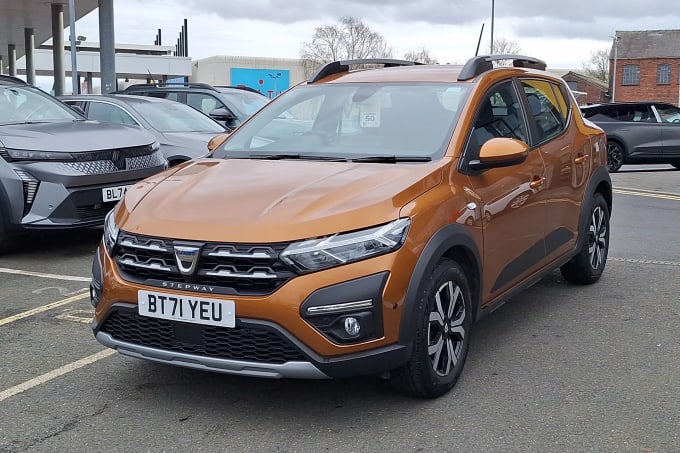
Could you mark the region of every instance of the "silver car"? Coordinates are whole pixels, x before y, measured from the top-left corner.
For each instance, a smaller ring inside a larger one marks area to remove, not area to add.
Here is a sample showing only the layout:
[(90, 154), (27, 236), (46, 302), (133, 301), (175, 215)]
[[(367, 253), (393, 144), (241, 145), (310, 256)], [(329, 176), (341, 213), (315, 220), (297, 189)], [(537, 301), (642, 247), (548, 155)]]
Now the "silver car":
[(104, 217), (131, 185), (166, 168), (168, 164), (153, 136), (146, 131), (136, 127), (90, 121), (60, 101), (15, 77), (0, 75), (0, 254), (14, 244), (16, 234), (28, 229), (57, 229), (96, 226), (103, 224)]

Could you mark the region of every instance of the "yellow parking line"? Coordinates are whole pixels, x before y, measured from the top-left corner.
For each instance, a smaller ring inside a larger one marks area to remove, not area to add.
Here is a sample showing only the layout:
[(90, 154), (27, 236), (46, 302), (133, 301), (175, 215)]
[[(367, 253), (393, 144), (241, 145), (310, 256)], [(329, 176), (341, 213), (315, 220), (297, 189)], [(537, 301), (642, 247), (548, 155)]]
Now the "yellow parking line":
[(8, 317), (0, 320), (0, 326), (5, 325), (18, 320), (61, 306), (71, 303), (75, 301), (81, 300), (89, 297), (89, 291), (84, 293), (78, 294), (56, 302), (52, 303)]
[(647, 191), (644, 191), (633, 189), (614, 188), (612, 191), (615, 193), (629, 195), (648, 197), (655, 198), (671, 200), (676, 201), (680, 201), (680, 195)]
[(97, 353), (68, 364), (49, 372), (41, 375), (0, 392), (0, 402), (1, 402), (10, 397), (45, 383), (60, 376), (112, 355), (116, 353), (116, 350), (111, 349), (107, 349)]

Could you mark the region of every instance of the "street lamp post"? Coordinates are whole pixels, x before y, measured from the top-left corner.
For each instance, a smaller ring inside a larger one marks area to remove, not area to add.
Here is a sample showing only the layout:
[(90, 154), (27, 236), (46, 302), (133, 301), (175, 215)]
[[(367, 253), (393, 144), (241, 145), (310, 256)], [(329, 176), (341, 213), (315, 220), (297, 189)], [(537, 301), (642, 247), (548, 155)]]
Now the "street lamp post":
[(614, 51), (613, 74), (610, 78), (612, 83), (612, 94), (611, 103), (615, 102), (616, 89), (617, 75), (617, 63), (618, 43), (620, 38), (617, 36), (613, 36)]
[(494, 27), (495, 5), (495, 0), (492, 0), (491, 17), (491, 23), (490, 38), (491, 42), (490, 47), (490, 55), (494, 55)]
[(281, 76), (281, 72), (277, 72), (276, 74), (268, 74), (269, 77), (273, 79), (274, 83), (274, 92), (273, 97), (276, 97), (277, 95), (277, 81)]

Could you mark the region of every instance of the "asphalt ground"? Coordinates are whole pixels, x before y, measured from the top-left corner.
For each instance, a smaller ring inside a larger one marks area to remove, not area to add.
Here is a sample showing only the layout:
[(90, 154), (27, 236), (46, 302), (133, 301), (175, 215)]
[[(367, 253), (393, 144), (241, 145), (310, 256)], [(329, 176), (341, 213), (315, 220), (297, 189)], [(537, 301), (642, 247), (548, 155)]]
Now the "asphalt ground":
[(568, 285), (556, 271), (476, 325), (466, 367), (454, 391), (436, 400), (409, 399), (394, 393), (386, 382), (374, 377), (329, 381), (267, 380), (235, 377), (161, 365), (124, 357), (96, 343), (88, 326), (92, 313), (86, 293), (92, 257), (102, 229), (28, 236), (17, 253), (0, 257), (0, 452), (158, 452), (165, 451), (350, 452), (354, 451), (611, 452), (680, 452), (680, 172), (665, 166), (630, 166), (611, 176), (615, 186), (610, 258), (601, 281), (586, 287)]

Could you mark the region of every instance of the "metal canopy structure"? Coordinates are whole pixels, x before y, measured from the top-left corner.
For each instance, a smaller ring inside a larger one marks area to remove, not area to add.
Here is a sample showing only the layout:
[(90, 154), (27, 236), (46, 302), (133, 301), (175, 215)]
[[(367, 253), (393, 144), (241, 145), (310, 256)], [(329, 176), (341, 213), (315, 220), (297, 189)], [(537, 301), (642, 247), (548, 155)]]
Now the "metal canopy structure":
[[(51, 4), (63, 4), (65, 20), (64, 26), (68, 28), (68, 0), (0, 0), (0, 54), (3, 58), (3, 66), (7, 66), (8, 60), (8, 45), (12, 44), (16, 46), (16, 59), (25, 55), (25, 28), (34, 28), (36, 47), (48, 40), (52, 35)], [(76, 21), (94, 10), (98, 7), (98, 0), (77, 0), (75, 10)]]

